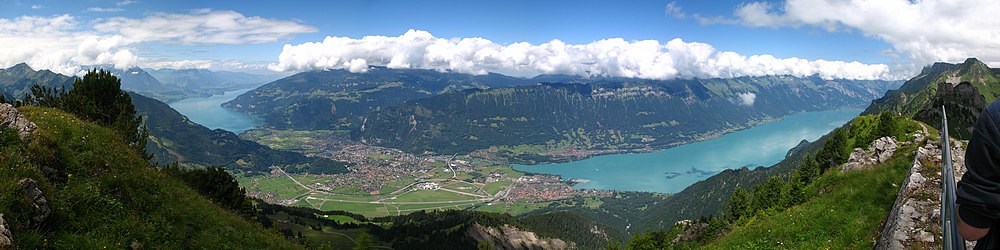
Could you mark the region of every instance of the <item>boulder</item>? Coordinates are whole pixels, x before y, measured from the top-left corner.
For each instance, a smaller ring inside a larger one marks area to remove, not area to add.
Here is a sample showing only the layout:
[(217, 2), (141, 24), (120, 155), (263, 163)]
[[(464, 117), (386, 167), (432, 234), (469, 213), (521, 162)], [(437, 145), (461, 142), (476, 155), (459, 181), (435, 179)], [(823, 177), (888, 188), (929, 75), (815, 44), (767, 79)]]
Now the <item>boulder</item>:
[(12, 234), (8, 226), (3, 218), (3, 214), (0, 214), (0, 249), (14, 249), (14, 246)]
[(32, 213), (30, 220), (30, 225), (38, 225), (45, 221), (51, 213), (51, 210), (42, 192), (38, 187), (36, 181), (30, 178), (25, 178), (18, 182), (25, 194), (27, 199), (31, 201)]
[(872, 142), (870, 149), (873, 153), (878, 163), (884, 162), (890, 159), (897, 148), (898, 144), (894, 138), (890, 137), (882, 137)]
[(27, 138), (37, 127), (35, 124), (25, 118), (10, 104), (2, 103), (0, 106), (0, 128), (11, 128), (18, 132), (19, 137), (23, 140)]

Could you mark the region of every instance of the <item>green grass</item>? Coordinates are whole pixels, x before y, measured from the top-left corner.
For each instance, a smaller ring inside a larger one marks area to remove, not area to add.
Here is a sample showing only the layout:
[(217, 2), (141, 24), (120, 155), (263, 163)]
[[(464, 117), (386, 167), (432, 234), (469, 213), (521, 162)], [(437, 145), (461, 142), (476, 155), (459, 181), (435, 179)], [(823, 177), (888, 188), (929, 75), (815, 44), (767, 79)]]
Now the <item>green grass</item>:
[[(192, 248), (196, 249), (301, 248), (285, 239), (276, 232), (268, 230), (212, 203), (177, 179), (155, 169), (139, 154), (123, 143), (121, 137), (112, 130), (81, 120), (59, 110), (33, 107), (23, 107), (18, 109), (39, 127), (31, 141), (19, 143), (0, 143), (0, 211), (13, 231), (15, 245), (22, 249), (69, 248), (91, 249), (110, 248), (124, 249), (135, 242), (146, 248), (162, 248), (171, 249)], [(17, 182), (24, 178), (31, 178), (37, 181), (52, 211), (44, 229), (29, 227), (25, 222), (32, 214)], [(39, 165), (57, 168), (57, 173), (44, 175), (38, 169)]]
[(913, 145), (899, 150), (893, 160), (871, 169), (841, 173), (836, 171), (825, 175), (810, 186), (812, 192), (818, 193), (813, 199), (779, 213), (760, 215), (750, 219), (748, 223), (738, 227), (708, 245), (707, 248), (735, 249), (770, 249), (774, 248), (793, 249), (852, 249), (871, 248), (885, 216), (892, 207), (901, 184), (908, 172), (913, 156)]
[(516, 216), (549, 206), (553, 202), (541, 202), (537, 203), (531, 202), (516, 202), (510, 205), (506, 204), (496, 204), (489, 206), (484, 205), (477, 208), (476, 210), (486, 212), (507, 213)]
[(377, 161), (379, 160), (388, 161), (394, 160), (396, 157), (391, 155), (379, 154), (370, 154), (366, 156), (368, 160), (372, 160)]
[(314, 145), (326, 138), (333, 136), (339, 136), (349, 132), (340, 130), (278, 130), (257, 129), (246, 131), (241, 137), (270, 147), (273, 149), (284, 150), (307, 153), (314, 153), (319, 152), (319, 150), (308, 145)]
[(277, 199), (288, 199), (300, 196), (309, 192), (309, 191), (300, 186), (287, 177), (263, 177), (259, 178), (256, 178), (257, 184), (253, 186), (250, 181), (245, 181), (246, 186), (245, 189), (250, 190), (256, 190), (275, 193)]
[(472, 200), (478, 197), (469, 196), (446, 191), (440, 190), (416, 190), (397, 196), (397, 199), (388, 200), (386, 201), (399, 202), (417, 202), (440, 201), (463, 200)]
[(376, 201), (374, 200), (376, 199), (369, 195), (362, 196), (340, 195), (333, 195), (325, 194), (319, 193), (321, 194), (312, 194), (308, 196), (311, 197), (317, 198), (334, 199), (341, 200), (358, 201)]
[(510, 187), (512, 183), (508, 181), (499, 181), (497, 182), (487, 183), (482, 189), (491, 195), (495, 195), (498, 192)]
[(455, 203), (453, 204), (449, 203), (447, 204), (417, 204), (397, 205), (398, 207), (404, 214), (414, 212), (418, 210), (440, 210), (463, 209), (474, 205), (477, 203)]
[[(362, 215), (369, 218), (378, 217), (389, 215), (386, 208), (386, 205), (379, 204), (357, 203), (341, 202), (325, 201), (319, 209), (325, 211), (331, 211), (336, 210), (345, 211)], [(393, 211), (392, 215), (395, 215), (395, 209), (388, 207)], [(320, 201), (311, 201), (317, 203)]]

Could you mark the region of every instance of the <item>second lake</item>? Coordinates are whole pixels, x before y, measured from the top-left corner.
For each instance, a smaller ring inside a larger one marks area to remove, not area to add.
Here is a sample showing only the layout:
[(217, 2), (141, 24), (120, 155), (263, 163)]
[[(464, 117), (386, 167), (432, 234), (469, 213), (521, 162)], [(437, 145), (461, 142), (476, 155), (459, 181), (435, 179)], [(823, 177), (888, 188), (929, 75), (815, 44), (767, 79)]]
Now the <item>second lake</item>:
[(243, 90), (228, 91), (221, 95), (216, 95), (208, 97), (200, 97), (183, 99), (169, 104), (169, 106), (186, 116), (192, 121), (202, 125), (211, 129), (221, 129), (233, 132), (238, 134), (261, 125), (263, 121), (256, 117), (223, 108), (221, 104), (231, 100), (242, 94), (253, 89), (241, 89)]

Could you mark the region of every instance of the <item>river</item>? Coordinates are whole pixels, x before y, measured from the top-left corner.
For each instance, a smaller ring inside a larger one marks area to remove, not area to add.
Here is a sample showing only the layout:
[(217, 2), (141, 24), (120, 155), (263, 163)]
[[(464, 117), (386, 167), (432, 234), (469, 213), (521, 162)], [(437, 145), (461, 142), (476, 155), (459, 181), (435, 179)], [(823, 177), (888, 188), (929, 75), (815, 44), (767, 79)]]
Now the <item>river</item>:
[(230, 91), (226, 92), (222, 95), (216, 95), (205, 97), (188, 98), (168, 104), (171, 107), (187, 117), (192, 121), (202, 125), (211, 129), (221, 129), (233, 132), (237, 134), (264, 124), (262, 120), (253, 116), (223, 108), (221, 104), (231, 100), (242, 94), (251, 90), (253, 88)]
[(763, 124), (747, 129), (727, 134), (717, 138), (647, 153), (604, 155), (574, 162), (532, 165), (515, 165), (516, 170), (527, 172), (559, 175), (567, 179), (577, 179), (587, 181), (574, 186), (577, 188), (659, 192), (664, 193), (675, 193), (700, 180), (705, 179), (725, 169), (734, 169), (746, 166), (770, 166), (782, 160), (789, 149), (793, 148), (803, 139), (813, 141), (857, 116), (863, 110), (836, 110), (834, 111), (811, 112), (789, 115), (780, 120)]

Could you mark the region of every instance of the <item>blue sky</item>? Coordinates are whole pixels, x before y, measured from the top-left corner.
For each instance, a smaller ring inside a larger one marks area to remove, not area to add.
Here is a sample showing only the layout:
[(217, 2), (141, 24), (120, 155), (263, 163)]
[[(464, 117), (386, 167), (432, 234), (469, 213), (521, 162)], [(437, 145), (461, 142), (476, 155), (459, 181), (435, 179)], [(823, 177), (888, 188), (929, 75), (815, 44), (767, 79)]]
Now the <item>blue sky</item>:
[[(217, 11), (231, 11), (249, 19), (258, 18), (281, 23), (268, 27), (279, 30), (288, 23), (309, 27), (308, 31), (264, 34), (281, 37), (244, 44), (228, 42), (178, 42), (178, 38), (135, 38), (125, 34), (126, 42), (111, 47), (111, 52), (127, 50), (136, 57), (135, 63), (175, 61), (221, 61), (260, 65), (277, 63), (286, 43), (293, 46), (313, 42), (321, 42), (328, 36), (358, 39), (372, 35), (398, 37), (411, 29), (429, 32), (434, 38), (449, 39), (481, 37), (501, 46), (524, 41), (536, 46), (556, 39), (569, 44), (587, 44), (606, 38), (621, 38), (626, 41), (655, 40), (663, 44), (678, 37), (684, 42), (709, 44), (716, 52), (731, 51), (743, 56), (770, 55), (778, 59), (797, 58), (811, 62), (817, 60), (853, 62), (887, 67), (889, 72), (878, 72), (880, 78), (937, 60), (957, 60), (974, 52), (939, 55), (921, 55), (907, 50), (891, 32), (868, 28), (867, 23), (848, 18), (830, 17), (819, 21), (811, 20), (809, 10), (801, 5), (837, 5), (836, 1), (815, 0), (759, 2), (730, 1), (546, 1), (236, 1), (54, 1), (0, 0), (0, 19), (12, 23), (23, 17), (50, 18), (63, 15), (71, 16), (77, 24), (69, 29), (100, 37), (114, 36), (116, 31), (102, 30), (94, 31), (91, 26), (113, 18), (137, 20), (134, 26), (144, 27), (142, 21), (149, 16)], [(744, 73), (708, 73), (696, 69), (690, 76), (680, 73), (651, 74), (655, 77), (739, 75)], [(330, 66), (314, 65), (310, 66), (282, 67), (287, 70), (304, 70)], [(411, 67), (441, 67), (431, 63), (410, 63)], [(916, 6), (901, 0), (885, 0), (905, 6)], [(379, 64), (377, 59), (360, 57), (370, 64)], [(5, 61), (0, 53), (0, 64), (10, 64), (11, 58)], [(887, 12), (860, 13), (861, 17)], [(491, 71), (502, 66), (482, 67)], [(353, 58), (336, 58), (339, 63)], [(849, 17), (854, 12), (842, 10)], [(539, 69), (528, 73), (549, 71)], [(212, 68), (224, 68), (215, 63)]]

